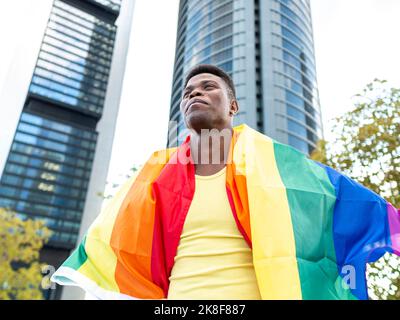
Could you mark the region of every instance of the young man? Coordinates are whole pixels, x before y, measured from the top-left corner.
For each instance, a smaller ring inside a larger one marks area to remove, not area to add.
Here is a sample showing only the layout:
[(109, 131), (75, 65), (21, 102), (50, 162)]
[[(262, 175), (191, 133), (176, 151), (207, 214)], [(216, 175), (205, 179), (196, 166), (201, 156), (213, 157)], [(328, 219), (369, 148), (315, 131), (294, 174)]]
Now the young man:
[(252, 252), (239, 230), (231, 210), (225, 185), (226, 179), (226, 164), (228, 160), (228, 154), (233, 132), (233, 118), (239, 109), (232, 80), (226, 73), (214, 66), (201, 65), (191, 70), (187, 77), (181, 103), (180, 110), (184, 117), (186, 126), (190, 131), (190, 145), (195, 171), (195, 190), (192, 202), (186, 217), (172, 271), (169, 280), (168, 299), (260, 299), (256, 278), (252, 261)]
[(398, 210), (377, 195), (332, 169), (312, 161), (291, 147), (280, 144), (245, 125), (232, 127), (233, 116), (239, 109), (232, 80), (224, 71), (212, 65), (198, 65), (187, 74), (180, 110), (190, 133), (179, 147), (154, 152), (137, 177), (126, 183), (108, 206), (99, 216), (88, 231), (81, 244), (51, 279), (61, 284), (79, 285), (94, 296), (103, 299), (125, 298), (154, 299), (367, 299), (365, 275), (366, 263), (376, 260), (386, 252), (400, 253), (400, 216)]

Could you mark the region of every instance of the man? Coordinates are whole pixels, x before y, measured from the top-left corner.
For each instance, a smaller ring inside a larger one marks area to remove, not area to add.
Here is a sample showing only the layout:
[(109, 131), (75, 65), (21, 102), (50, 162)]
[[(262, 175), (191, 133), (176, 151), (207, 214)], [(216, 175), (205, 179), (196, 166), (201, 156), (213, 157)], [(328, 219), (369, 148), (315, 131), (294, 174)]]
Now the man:
[[(181, 103), (181, 112), (184, 117), (186, 126), (190, 131), (190, 146), (195, 162), (195, 166), (196, 174), (204, 176), (212, 175), (225, 167), (233, 129), (232, 125), (233, 121), (233, 117), (238, 111), (238, 104), (236, 99), (234, 86), (230, 77), (223, 71), (213, 66), (207, 66), (201, 65), (191, 70), (187, 77)], [(210, 137), (212, 142), (208, 145)]]
[(185, 120), (186, 127), (190, 130), (190, 147), (195, 166), (195, 193), (188, 213), (185, 222), (173, 268), (171, 272), (168, 299), (260, 299), (260, 296), (252, 263), (251, 250), (238, 229), (231, 210), (225, 187), (226, 177), (225, 167), (228, 160), (228, 153), (233, 131), (232, 125), (234, 115), (239, 111), (232, 79), (218, 67), (201, 65), (191, 70), (187, 77), (180, 108)]
[(305, 155), (288, 146), (280, 144), (245, 125), (232, 128), (232, 118), (239, 109), (232, 80), (224, 71), (212, 65), (199, 65), (191, 70), (187, 76), (180, 109), (190, 133), (179, 147), (155, 152), (146, 163), (138, 176), (127, 182), (113, 200), (91, 226), (79, 247), (52, 277), (57, 283), (79, 285), (97, 298), (182, 299), (367, 299), (365, 275), (366, 263), (378, 259), (385, 251), (400, 254), (400, 216), (398, 210), (377, 195), (332, 169), (309, 160)]

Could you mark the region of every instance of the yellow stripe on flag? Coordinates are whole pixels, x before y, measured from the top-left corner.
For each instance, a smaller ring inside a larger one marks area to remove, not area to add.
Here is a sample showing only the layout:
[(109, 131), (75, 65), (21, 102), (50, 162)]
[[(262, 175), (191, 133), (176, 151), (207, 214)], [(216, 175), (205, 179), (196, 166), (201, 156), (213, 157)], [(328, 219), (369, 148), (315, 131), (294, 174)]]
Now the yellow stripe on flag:
[[(95, 282), (104, 289), (113, 291), (120, 292), (119, 288), (115, 280), (115, 271), (117, 263), (116, 255), (110, 245), (110, 241), (115, 220), (124, 199), (134, 182), (139, 172), (138, 170), (120, 189), (117, 194), (113, 197), (96, 219), (88, 231), (85, 246), (88, 258), (84, 264), (79, 268), (78, 272), (84, 275)], [(100, 262), (102, 264), (101, 269), (95, 265)]]
[(285, 187), (281, 179), (276, 163), (272, 140), (258, 133), (244, 130), (237, 141), (234, 151), (234, 158), (239, 162), (236, 166), (239, 172), (246, 175), (250, 216), (251, 232), (253, 247), (253, 262), (262, 299), (302, 299), (301, 288), (296, 256), (295, 242), (289, 206)]

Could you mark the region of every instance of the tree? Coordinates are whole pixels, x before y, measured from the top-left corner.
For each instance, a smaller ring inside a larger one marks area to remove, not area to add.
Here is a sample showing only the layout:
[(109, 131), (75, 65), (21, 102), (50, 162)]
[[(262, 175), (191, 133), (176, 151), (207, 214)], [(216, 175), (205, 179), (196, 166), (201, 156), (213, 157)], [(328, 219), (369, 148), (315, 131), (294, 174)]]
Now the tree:
[(39, 264), (39, 252), (43, 245), (50, 238), (50, 231), (45, 225), (43, 221), (35, 220), (23, 220), (18, 217), (16, 213), (0, 207), (0, 300), (5, 300), (14, 299), (18, 300), (33, 299), (42, 299), (43, 297), (40, 287), (43, 278), (42, 269), (45, 265)]
[[(333, 120), (333, 137), (332, 141), (319, 140), (317, 147), (311, 155), (312, 159), (326, 164), (342, 172), (382, 196), (396, 207), (400, 207), (400, 89), (388, 87), (387, 81), (375, 79), (364, 88), (361, 94), (354, 96), (354, 109)], [(368, 282), (369, 294), (372, 299), (400, 299), (400, 279), (399, 275), (400, 263), (400, 258), (389, 254), (387, 254), (375, 263), (368, 266)]]

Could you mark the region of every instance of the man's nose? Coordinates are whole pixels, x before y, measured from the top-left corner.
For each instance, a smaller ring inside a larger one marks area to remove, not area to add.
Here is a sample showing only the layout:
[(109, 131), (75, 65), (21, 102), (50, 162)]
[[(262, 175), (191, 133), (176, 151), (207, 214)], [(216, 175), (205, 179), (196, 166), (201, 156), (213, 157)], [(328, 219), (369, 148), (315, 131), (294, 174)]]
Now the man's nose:
[(189, 96), (189, 98), (195, 97), (196, 96), (203, 95), (203, 92), (201, 90), (197, 89), (193, 89)]

